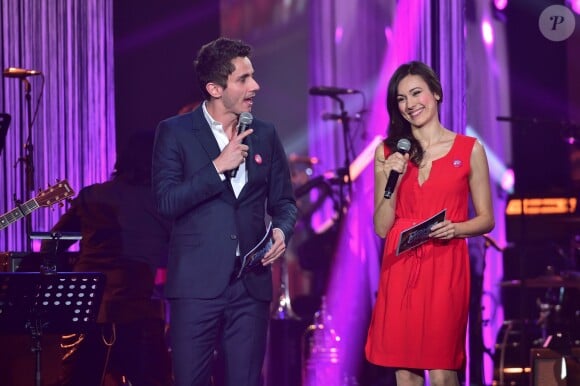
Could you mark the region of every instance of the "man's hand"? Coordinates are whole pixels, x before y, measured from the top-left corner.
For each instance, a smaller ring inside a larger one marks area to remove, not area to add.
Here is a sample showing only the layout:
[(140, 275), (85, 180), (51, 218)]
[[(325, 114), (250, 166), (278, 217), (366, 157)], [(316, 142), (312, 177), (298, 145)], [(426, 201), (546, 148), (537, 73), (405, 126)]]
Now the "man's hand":
[(238, 168), (240, 164), (244, 162), (246, 157), (248, 156), (249, 146), (242, 143), (246, 137), (253, 133), (253, 129), (248, 129), (243, 132), (235, 135), (233, 139), (228, 143), (217, 158), (214, 160), (214, 164), (220, 173)]
[(280, 228), (274, 228), (273, 231), (272, 238), (274, 242), (272, 246), (261, 261), (262, 261), (263, 267), (273, 263), (284, 254), (286, 249), (285, 238), (284, 234)]

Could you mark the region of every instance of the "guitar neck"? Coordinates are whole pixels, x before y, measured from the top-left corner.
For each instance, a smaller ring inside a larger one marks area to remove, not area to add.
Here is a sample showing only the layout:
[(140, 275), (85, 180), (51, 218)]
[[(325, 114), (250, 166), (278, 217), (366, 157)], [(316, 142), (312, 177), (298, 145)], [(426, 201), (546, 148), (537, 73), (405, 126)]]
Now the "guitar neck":
[(22, 218), (31, 213), (35, 210), (40, 207), (36, 200), (37, 199), (31, 199), (14, 209), (0, 216), (0, 230), (5, 228), (14, 222)]

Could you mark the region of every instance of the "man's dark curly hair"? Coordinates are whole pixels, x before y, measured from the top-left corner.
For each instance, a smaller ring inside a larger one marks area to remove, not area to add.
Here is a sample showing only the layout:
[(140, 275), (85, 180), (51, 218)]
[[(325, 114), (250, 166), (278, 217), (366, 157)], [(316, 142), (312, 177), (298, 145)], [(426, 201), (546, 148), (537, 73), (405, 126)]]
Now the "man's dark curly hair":
[(231, 61), (238, 57), (249, 57), (252, 50), (251, 46), (239, 40), (235, 40), (223, 37), (221, 37), (213, 41), (202, 46), (195, 60), (194, 65), (201, 90), (205, 98), (209, 101), (210, 95), (206, 89), (206, 84), (212, 82), (226, 88), (228, 77), (235, 69)]
[(412, 61), (398, 67), (390, 79), (387, 92), (387, 109), (390, 121), (388, 132), (388, 136), (385, 142), (389, 149), (394, 153), (397, 149), (397, 144), (400, 138), (407, 138), (411, 143), (410, 156), (410, 160), (418, 166), (421, 162), (423, 157), (424, 151), (418, 142), (412, 134), (410, 123), (400, 114), (398, 103), (398, 87), (400, 82), (408, 75), (418, 75), (426, 82), (431, 92), (439, 96), (438, 104), (442, 103), (443, 99), (443, 95), (441, 83), (438, 77), (433, 70), (427, 65), (418, 61)]

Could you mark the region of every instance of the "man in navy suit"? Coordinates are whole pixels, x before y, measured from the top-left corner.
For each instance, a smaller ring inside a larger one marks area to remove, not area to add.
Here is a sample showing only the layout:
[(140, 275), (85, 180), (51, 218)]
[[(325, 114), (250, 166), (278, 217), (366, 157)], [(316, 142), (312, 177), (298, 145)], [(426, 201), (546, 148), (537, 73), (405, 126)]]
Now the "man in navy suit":
[[(195, 70), (206, 100), (194, 111), (164, 120), (158, 125), (153, 155), (153, 187), (160, 212), (173, 220), (165, 295), (170, 299), (170, 324), (176, 386), (208, 386), (214, 349), (218, 347), (223, 350), (226, 386), (259, 386), (265, 353), (270, 301), (272, 297), (271, 264), (283, 255), (294, 228), (297, 212), (286, 155), (273, 125), (254, 118), (250, 128), (240, 133), (238, 129), (238, 120), (241, 113), (250, 112), (259, 86), (254, 77), (254, 71), (250, 58), (251, 47), (241, 41), (221, 38), (202, 46), (195, 61)], [(266, 211), (273, 225), (272, 246), (257, 266), (238, 277), (241, 259), (266, 233)]]

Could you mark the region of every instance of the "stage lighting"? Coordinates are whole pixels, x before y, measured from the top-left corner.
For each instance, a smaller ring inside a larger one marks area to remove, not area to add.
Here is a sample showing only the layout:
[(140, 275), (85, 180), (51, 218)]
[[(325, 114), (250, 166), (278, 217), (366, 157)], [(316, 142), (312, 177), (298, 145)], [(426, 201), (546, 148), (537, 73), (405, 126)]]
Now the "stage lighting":
[(492, 46), (494, 41), (494, 31), (492, 25), (489, 21), (485, 20), (481, 23), (481, 28), (482, 38), (486, 46)]
[(515, 178), (515, 174), (513, 169), (509, 168), (502, 173), (500, 181), (500, 185), (504, 191), (511, 194), (514, 192)]
[(580, 14), (580, 0), (567, 0), (566, 3), (566, 4), (574, 13), (579, 14)]
[(491, 9), (493, 17), (498, 20), (502, 22), (506, 22), (507, 17), (505, 12), (508, 5), (508, 0), (492, 0), (491, 3)]
[(508, 2), (508, 0), (493, 0), (493, 6), (499, 11), (504, 11), (507, 6)]

